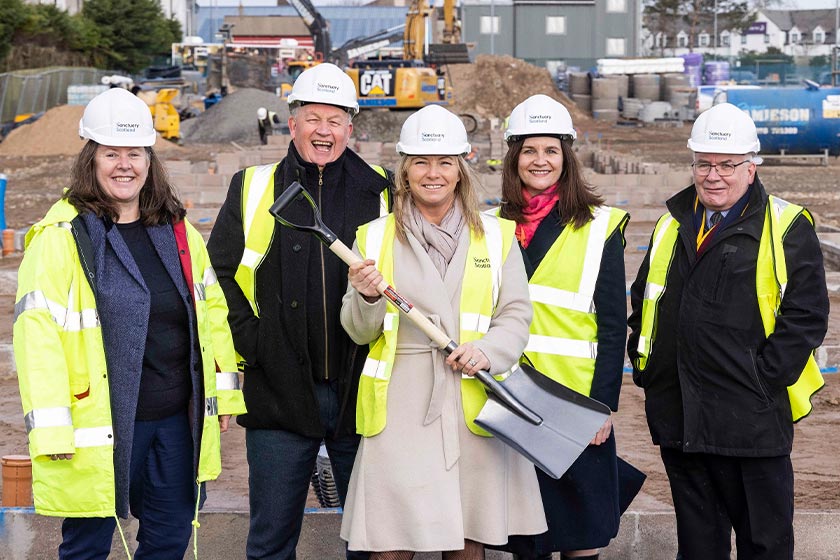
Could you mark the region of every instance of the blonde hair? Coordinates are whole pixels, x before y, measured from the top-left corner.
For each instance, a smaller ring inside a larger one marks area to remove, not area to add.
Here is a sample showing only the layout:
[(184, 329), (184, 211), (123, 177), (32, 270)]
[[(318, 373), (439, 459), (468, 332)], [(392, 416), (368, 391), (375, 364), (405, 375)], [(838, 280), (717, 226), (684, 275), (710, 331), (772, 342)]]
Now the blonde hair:
[[(460, 177), (455, 190), (455, 198), (460, 202), (462, 211), (467, 224), (472, 232), (478, 234), (481, 238), (484, 234), (484, 229), (480, 216), (476, 188), (478, 180), (462, 156), (454, 156), (458, 163)], [(406, 230), (404, 223), (409, 213), (412, 197), (408, 182), (408, 168), (414, 158), (423, 156), (401, 155), (394, 179), (395, 187), (393, 213), (395, 217), (396, 235), (399, 240), (404, 243), (407, 241)]]

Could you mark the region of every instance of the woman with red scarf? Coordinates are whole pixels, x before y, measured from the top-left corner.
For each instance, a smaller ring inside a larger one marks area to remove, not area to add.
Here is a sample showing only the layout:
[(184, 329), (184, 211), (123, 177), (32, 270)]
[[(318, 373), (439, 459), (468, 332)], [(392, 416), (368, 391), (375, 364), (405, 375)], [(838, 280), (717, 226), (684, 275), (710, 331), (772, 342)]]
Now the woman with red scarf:
[[(525, 262), (534, 313), (529, 340), (523, 359), (551, 378), (616, 410), (622, 379), (626, 330), (626, 292), (623, 256), (624, 242), (623, 231), (630, 217), (623, 211), (603, 206), (604, 201), (583, 179), (581, 166), (571, 146), (576, 136), (568, 110), (561, 104), (545, 95), (534, 95), (513, 109), (505, 135), (509, 148), (503, 165), (503, 201), (499, 215), (517, 222), (516, 233)], [(573, 466), (558, 481), (537, 470), (549, 531), (536, 537), (513, 537), (506, 548), (524, 559), (548, 559), (554, 551), (562, 551), (562, 558), (598, 558), (598, 552), (617, 534), (620, 516), (618, 469), (612, 419), (608, 419)]]

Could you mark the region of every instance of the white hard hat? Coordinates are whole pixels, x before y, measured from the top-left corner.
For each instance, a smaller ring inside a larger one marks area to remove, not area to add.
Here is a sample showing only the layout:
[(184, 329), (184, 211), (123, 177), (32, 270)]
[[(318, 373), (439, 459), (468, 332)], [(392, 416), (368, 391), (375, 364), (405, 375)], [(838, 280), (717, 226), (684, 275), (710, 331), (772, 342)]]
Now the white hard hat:
[(504, 137), (506, 141), (514, 141), (523, 136), (547, 136), (568, 137), (572, 140), (576, 140), (576, 134), (569, 111), (559, 102), (546, 95), (538, 94), (530, 97), (515, 107), (510, 115)]
[(288, 96), (288, 102), (290, 106), (296, 103), (315, 103), (332, 105), (348, 109), (353, 116), (358, 113), (359, 109), (354, 82), (348, 75), (332, 63), (321, 63), (302, 72), (295, 81), (291, 92)]
[(419, 110), (407, 118), (402, 127), (399, 141), (396, 146), (396, 151), (401, 154), (410, 155), (461, 155), (469, 153), (471, 149), (464, 124), (457, 115), (438, 105), (429, 105)]
[(745, 154), (753, 152), (758, 153), (760, 149), (760, 143), (758, 138), (755, 124), (748, 114), (730, 103), (722, 103), (712, 107), (701, 114), (695, 121), (687, 147), (694, 152), (724, 154)]
[(153, 123), (152, 115), (148, 106), (136, 96), (122, 88), (111, 88), (93, 98), (86, 107), (79, 123), (79, 136), (84, 139), (92, 140), (102, 145), (122, 147), (149, 147), (154, 145), (157, 136)]
[(267, 112), (266, 108), (263, 107), (259, 107), (261, 108), (258, 108), (257, 115), (258, 119), (262, 120), (266, 118), (267, 116)]

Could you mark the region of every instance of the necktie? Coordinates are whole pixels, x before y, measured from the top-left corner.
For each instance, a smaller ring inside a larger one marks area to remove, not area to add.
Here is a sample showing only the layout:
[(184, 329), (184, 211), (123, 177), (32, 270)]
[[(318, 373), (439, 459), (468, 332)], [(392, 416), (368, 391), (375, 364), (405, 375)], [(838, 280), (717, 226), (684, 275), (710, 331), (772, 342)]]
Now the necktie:
[(721, 213), (719, 212), (716, 212), (712, 213), (709, 219), (710, 220), (711, 228), (715, 226), (720, 222), (723, 217)]

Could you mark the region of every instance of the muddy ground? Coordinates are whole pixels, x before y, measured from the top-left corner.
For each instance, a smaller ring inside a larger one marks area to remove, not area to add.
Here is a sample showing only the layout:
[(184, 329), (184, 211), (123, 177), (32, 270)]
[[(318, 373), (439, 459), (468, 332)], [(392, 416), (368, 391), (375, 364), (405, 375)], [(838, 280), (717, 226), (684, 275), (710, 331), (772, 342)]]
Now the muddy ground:
[[(815, 398), (815, 411), (797, 426), (793, 456), (796, 479), (796, 508), (803, 510), (840, 510), (840, 454), (837, 434), (840, 430), (840, 375), (828, 373), (826, 386)], [(0, 157), (0, 171), (9, 175), (10, 181), (6, 196), (6, 219), (9, 227), (21, 229), (36, 221), (60, 194), (71, 162), (69, 157)], [(634, 386), (628, 375), (625, 380), (619, 411), (615, 422), (620, 454), (648, 474), (648, 481), (633, 508), (643, 510), (669, 509), (671, 501), (667, 482), (657, 449), (651, 444), (644, 417), (642, 391)], [(816, 215), (818, 222), (840, 226), (840, 163), (832, 158), (829, 165), (764, 165), (759, 174), (770, 191), (791, 201), (807, 205)], [(690, 128), (634, 128), (606, 125), (590, 121), (581, 130), (578, 142), (588, 142), (604, 149), (635, 154), (646, 161), (688, 165), (690, 154), (684, 145)], [(27, 452), (22, 416), (10, 355), (14, 297), (3, 294), (0, 298), (0, 349), (6, 350), (0, 359), (0, 455)], [(211, 485), (209, 506), (220, 509), (247, 510), (247, 469), (244, 450), (244, 431), (236, 427), (223, 437), (224, 469), (221, 479)], [(632, 222), (628, 232), (627, 259), (627, 281), (632, 279), (642, 258), (652, 224)], [(215, 153), (235, 150), (231, 145), (186, 146), (177, 152), (177, 159), (210, 160)], [(834, 312), (826, 342), (830, 346), (840, 346), (840, 313)], [(19, 262), (20, 256), (0, 258), (0, 274), (12, 275)], [(832, 296), (832, 308), (840, 310), (840, 297)]]

